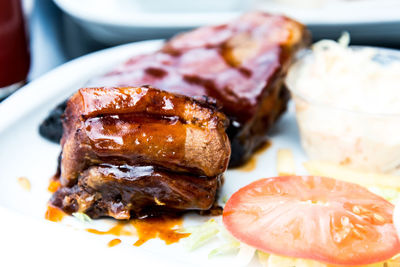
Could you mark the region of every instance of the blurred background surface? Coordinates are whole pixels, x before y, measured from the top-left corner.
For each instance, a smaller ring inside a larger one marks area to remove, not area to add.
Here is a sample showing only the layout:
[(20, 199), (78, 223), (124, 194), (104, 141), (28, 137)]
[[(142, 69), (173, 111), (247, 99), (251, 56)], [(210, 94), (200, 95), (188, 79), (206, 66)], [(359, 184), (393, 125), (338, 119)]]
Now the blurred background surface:
[(289, 0), (217, 1), (202, 1), (194, 7), (192, 2), (189, 7), (181, 4), (186, 1), (174, 0), (167, 1), (157, 0), (152, 1), (130, 0), (82, 0), (78, 1), (70, 0), (27, 0), (32, 9), (28, 22), (31, 41), (31, 51), (32, 63), (28, 80), (33, 80), (59, 65), (65, 62), (85, 54), (122, 43), (150, 39), (167, 38), (179, 32), (206, 24), (213, 24), (229, 20), (245, 10), (256, 8), (273, 12), (285, 13), (307, 24), (313, 33), (314, 39), (329, 38), (338, 38), (343, 31), (349, 31), (352, 37), (352, 44), (357, 44), (400, 48), (400, 1), (379, 0), (313, 0), (293, 1)]

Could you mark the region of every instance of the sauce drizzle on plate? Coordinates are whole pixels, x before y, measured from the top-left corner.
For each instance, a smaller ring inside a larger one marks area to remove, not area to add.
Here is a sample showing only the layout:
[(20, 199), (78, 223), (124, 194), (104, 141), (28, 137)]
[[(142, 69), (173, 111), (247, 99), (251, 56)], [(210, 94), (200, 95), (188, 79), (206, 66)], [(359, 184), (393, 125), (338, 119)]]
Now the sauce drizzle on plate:
[(140, 246), (146, 242), (150, 239), (157, 238), (164, 240), (167, 245), (178, 242), (181, 239), (189, 236), (189, 233), (179, 233), (178, 231), (182, 223), (182, 218), (175, 218), (161, 217), (159, 218), (155, 218), (137, 219), (131, 221), (132, 225), (136, 228), (138, 235), (139, 239), (134, 243), (134, 246)]
[(45, 219), (46, 219), (53, 222), (58, 222), (62, 221), (62, 220), (66, 214), (61, 210), (57, 208), (50, 205), (48, 205), (45, 215)]
[(110, 242), (109, 240), (108, 247), (113, 247), (120, 244), (121, 242), (121, 240), (117, 238), (116, 239), (112, 239)]
[(116, 222), (118, 223), (107, 231), (102, 231), (94, 229), (86, 229), (87, 232), (99, 235), (104, 235), (111, 234), (117, 236), (122, 236), (122, 235), (126, 236), (130, 236), (134, 235), (134, 232), (132, 231), (126, 230), (125, 227), (128, 223), (125, 221)]
[(49, 184), (48, 189), (49, 192), (54, 193), (59, 189), (60, 185), (60, 181), (58, 180), (51, 179)]
[(140, 246), (146, 242), (151, 239), (158, 238), (164, 241), (167, 245), (172, 244), (177, 242), (181, 239), (189, 236), (189, 233), (180, 233), (179, 230), (182, 224), (183, 220), (182, 218), (161, 217), (157, 218), (134, 219), (129, 221), (117, 222), (118, 223), (107, 231), (102, 231), (94, 229), (86, 229), (86, 231), (94, 234), (103, 235), (111, 234), (117, 236), (131, 236), (135, 235), (135, 232), (127, 229), (124, 227), (130, 224), (135, 228), (138, 239), (134, 244), (134, 246)]

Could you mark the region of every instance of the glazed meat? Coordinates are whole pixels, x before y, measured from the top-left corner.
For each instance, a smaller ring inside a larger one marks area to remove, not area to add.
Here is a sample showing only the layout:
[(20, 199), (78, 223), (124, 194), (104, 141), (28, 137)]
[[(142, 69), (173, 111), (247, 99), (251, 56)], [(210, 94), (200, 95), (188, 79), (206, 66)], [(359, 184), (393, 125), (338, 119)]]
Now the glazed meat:
[(199, 96), (204, 95), (216, 99), (222, 107), (222, 111), (229, 117), (230, 121), (228, 132), (232, 146), (231, 166), (236, 166), (241, 164), (249, 158), (254, 150), (266, 141), (268, 131), (286, 108), (289, 95), (283, 84), (287, 70), (297, 51), (307, 45), (310, 39), (308, 32), (304, 26), (286, 17), (256, 12), (246, 14), (230, 23), (216, 26), (205, 27), (179, 35), (169, 41), (157, 52), (152, 54), (135, 56), (109, 73), (90, 82), (93, 86), (126, 86), (148, 84), (168, 91), (191, 96)]
[(174, 173), (150, 166), (138, 166), (101, 164), (97, 166), (91, 166), (80, 175), (76, 185), (62, 187), (52, 196), (51, 203), (69, 213), (81, 211), (93, 218), (108, 216), (118, 219), (128, 219), (132, 217), (156, 216), (162, 214), (177, 213), (189, 210), (198, 210), (202, 211), (210, 209), (214, 205), (217, 190), (221, 184), (221, 176), (211, 177), (203, 177), (181, 173)]
[(151, 211), (160, 210), (208, 210), (214, 202), (221, 178), (228, 165), (230, 154), (230, 145), (225, 130), (228, 125), (227, 117), (205, 99), (202, 101), (148, 87), (126, 87), (124, 88), (82, 88), (69, 99), (64, 116), (64, 134), (61, 141), (62, 149), (60, 182), (62, 186), (54, 195), (50, 202), (68, 212), (83, 211), (94, 217), (109, 216), (119, 219), (126, 219), (131, 215), (140, 216)]
[[(252, 154), (254, 150), (266, 141), (268, 132), (274, 123), (285, 110), (289, 95), (283, 83), (286, 73), (298, 50), (308, 45), (311, 36), (303, 25), (286, 17), (257, 12), (246, 14), (230, 23), (216, 26), (205, 27), (179, 35), (169, 41), (158, 51), (151, 54), (135, 56), (106, 75), (94, 79), (89, 82), (89, 86), (137, 86), (148, 84), (172, 92), (190, 96), (207, 96), (216, 99), (222, 107), (222, 111), (229, 117), (230, 123), (227, 132), (231, 142), (232, 150), (230, 166), (237, 166), (245, 162)], [(50, 137), (54, 136), (54, 128), (51, 123), (44, 123), (41, 128), (42, 133), (49, 132)], [(58, 133), (63, 130), (58, 126)], [(52, 117), (47, 120), (53, 122)]]

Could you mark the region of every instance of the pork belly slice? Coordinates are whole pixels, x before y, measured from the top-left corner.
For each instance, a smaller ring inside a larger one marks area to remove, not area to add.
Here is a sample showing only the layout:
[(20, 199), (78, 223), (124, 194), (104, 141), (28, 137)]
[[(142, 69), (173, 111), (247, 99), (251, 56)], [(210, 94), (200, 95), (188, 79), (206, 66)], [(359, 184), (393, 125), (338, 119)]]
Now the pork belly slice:
[(230, 154), (230, 146), (225, 131), (228, 122), (225, 116), (209, 105), (184, 96), (176, 95), (149, 87), (130, 87), (126, 88), (82, 88), (69, 100), (65, 114), (64, 123), (64, 134), (62, 141), (61, 181), (63, 185), (70, 185), (74, 184), (80, 173), (90, 166), (105, 163), (139, 165), (154, 165), (178, 172), (186, 172), (211, 177), (217, 176), (226, 170)]
[(215, 200), (217, 192), (221, 182), (221, 175), (214, 177), (201, 177), (188, 174), (173, 173), (150, 166), (140, 166), (101, 164), (97, 166), (91, 166), (80, 175), (78, 183), (71, 187), (63, 187), (52, 196), (51, 203), (69, 213), (78, 212), (83, 212), (93, 218), (108, 216), (118, 219), (128, 219), (132, 217), (155, 216), (166, 213), (179, 213), (188, 210), (207, 210), (211, 208)]
[(95, 86), (124, 86), (148, 84), (172, 92), (190, 96), (199, 96), (203, 95), (214, 98), (222, 105), (222, 111), (230, 118), (230, 124), (227, 131), (232, 145), (232, 155), (229, 166), (237, 166), (243, 163), (252, 155), (253, 151), (266, 141), (268, 132), (286, 108), (289, 95), (284, 85), (284, 79), (288, 69), (294, 58), (297, 51), (307, 46), (310, 41), (310, 35), (305, 26), (287, 17), (258, 12), (251, 12), (229, 23), (216, 26), (207, 26), (176, 36), (169, 41), (158, 51), (151, 54), (135, 56), (106, 75), (94, 79), (88, 83)]
[(62, 188), (57, 191), (51, 200), (52, 204), (61, 208), (68, 212), (83, 211), (95, 217), (110, 216), (119, 219), (129, 218), (131, 212), (137, 215), (153, 209), (164, 211), (169, 210), (208, 210), (214, 202), (217, 189), (223, 173), (227, 168), (230, 156), (230, 144), (225, 131), (228, 124), (228, 118), (206, 100), (202, 101), (148, 87), (126, 87), (124, 88), (83, 88), (73, 95), (68, 102), (63, 121), (64, 133), (61, 141), (62, 151), (60, 169), (60, 177)]

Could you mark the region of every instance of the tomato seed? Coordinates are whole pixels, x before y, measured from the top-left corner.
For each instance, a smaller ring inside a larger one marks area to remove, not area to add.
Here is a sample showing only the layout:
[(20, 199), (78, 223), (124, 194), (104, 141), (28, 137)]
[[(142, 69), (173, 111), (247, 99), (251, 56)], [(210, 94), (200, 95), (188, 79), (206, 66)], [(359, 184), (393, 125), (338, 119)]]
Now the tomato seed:
[(376, 213), (373, 214), (374, 219), (381, 223), (384, 223), (385, 221), (384, 217), (383, 217), (380, 215)]
[(353, 209), (352, 209), (355, 214), (360, 214), (361, 212), (360, 208), (357, 206), (353, 206)]

